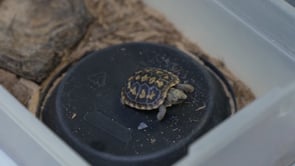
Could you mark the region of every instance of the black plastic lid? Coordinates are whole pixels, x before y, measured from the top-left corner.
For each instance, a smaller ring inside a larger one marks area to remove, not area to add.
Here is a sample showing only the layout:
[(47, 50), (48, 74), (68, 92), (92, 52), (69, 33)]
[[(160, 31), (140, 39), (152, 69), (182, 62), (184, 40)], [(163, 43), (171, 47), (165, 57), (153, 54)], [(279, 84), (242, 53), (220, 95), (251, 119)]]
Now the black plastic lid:
[[(72, 67), (46, 103), (43, 113), (43, 121), (63, 139), (93, 165), (170, 165), (186, 154), (188, 145), (210, 129), (218, 124), (231, 114), (232, 109), (229, 103), (229, 99), (226, 94), (223, 87), (214, 74), (190, 56), (176, 49), (166, 46), (147, 43), (128, 43), (107, 48), (96, 52), (92, 52), (79, 62)], [(188, 99), (183, 103), (169, 108), (163, 121), (157, 121), (156, 117), (157, 111), (142, 111), (133, 109), (125, 106), (120, 103), (120, 92), (122, 87), (130, 76), (136, 71), (147, 67), (156, 67), (165, 69), (174, 73), (180, 77), (181, 81), (190, 83), (195, 87), (195, 91), (188, 95)]]

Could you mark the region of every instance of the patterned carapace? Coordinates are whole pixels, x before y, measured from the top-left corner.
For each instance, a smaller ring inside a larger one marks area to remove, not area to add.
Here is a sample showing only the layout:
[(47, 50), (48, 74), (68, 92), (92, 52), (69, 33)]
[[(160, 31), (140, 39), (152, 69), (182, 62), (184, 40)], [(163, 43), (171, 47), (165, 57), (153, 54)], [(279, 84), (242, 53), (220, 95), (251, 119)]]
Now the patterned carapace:
[(142, 110), (150, 110), (158, 108), (164, 102), (168, 92), (170, 88), (176, 85), (180, 82), (179, 78), (174, 74), (168, 71), (162, 69), (156, 68), (146, 68), (136, 72), (128, 79), (126, 86), (123, 87), (121, 93), (121, 102), (131, 107)]

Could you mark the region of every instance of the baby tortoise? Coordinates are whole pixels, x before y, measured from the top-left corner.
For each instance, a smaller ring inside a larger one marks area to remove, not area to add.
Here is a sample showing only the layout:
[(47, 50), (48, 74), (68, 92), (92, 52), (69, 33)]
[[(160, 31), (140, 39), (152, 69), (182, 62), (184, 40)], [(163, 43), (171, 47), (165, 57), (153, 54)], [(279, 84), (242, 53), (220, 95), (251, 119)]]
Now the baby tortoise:
[(148, 110), (159, 109), (157, 116), (157, 120), (162, 120), (166, 113), (166, 107), (170, 107), (174, 104), (178, 104), (185, 100), (187, 97), (186, 93), (191, 93), (194, 91), (194, 87), (189, 84), (180, 84), (180, 79), (174, 74), (168, 71), (162, 69), (156, 68), (146, 68), (136, 72), (128, 79), (126, 86), (123, 87), (121, 93), (121, 103), (137, 109), (142, 110)]

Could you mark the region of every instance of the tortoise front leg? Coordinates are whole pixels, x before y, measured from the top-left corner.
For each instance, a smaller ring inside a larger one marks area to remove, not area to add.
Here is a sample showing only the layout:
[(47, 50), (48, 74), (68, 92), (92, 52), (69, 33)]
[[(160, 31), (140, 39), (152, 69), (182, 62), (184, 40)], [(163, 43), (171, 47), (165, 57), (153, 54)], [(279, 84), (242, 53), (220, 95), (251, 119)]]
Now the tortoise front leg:
[(180, 84), (176, 85), (176, 88), (182, 90), (187, 93), (192, 93), (194, 91), (194, 87), (192, 85), (188, 84)]
[(162, 105), (159, 107), (159, 111), (157, 115), (157, 119), (160, 121), (163, 119), (166, 113), (166, 106), (164, 105)]

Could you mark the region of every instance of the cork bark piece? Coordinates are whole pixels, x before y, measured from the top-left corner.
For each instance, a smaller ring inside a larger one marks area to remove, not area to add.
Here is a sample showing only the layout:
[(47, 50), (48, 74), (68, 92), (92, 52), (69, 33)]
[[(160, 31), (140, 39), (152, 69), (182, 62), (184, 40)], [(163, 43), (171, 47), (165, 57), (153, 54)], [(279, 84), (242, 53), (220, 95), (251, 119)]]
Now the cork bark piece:
[(1, 0), (0, 5), (0, 67), (11, 71), (27, 79), (33, 80), (40, 83), (47, 75), (58, 63), (61, 56), (64, 51), (69, 49), (79, 42), (84, 33), (91, 18), (90, 14), (86, 11), (83, 0), (25, 0)]

